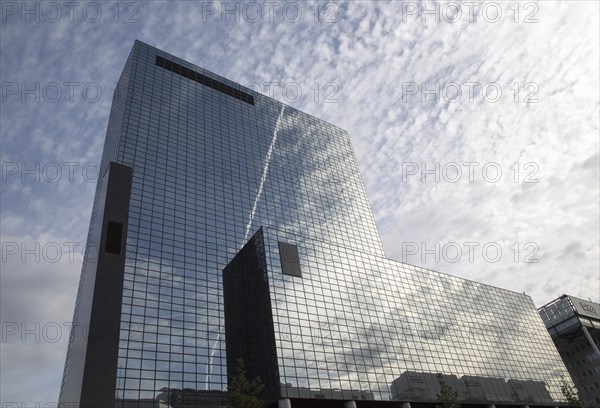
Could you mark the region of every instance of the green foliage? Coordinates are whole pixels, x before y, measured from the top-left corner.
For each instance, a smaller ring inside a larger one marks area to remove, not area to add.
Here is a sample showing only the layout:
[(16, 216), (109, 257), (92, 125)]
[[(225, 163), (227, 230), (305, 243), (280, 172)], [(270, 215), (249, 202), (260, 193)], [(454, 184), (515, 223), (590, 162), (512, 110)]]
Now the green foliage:
[(441, 389), (440, 390), (436, 397), (438, 404), (436, 404), (435, 408), (461, 408), (460, 402), (460, 398), (458, 392), (454, 390), (452, 386), (448, 385), (445, 380), (441, 373), (437, 374), (437, 379)]
[(564, 397), (568, 403), (568, 406), (572, 408), (583, 408), (583, 404), (578, 395), (578, 393), (574, 386), (568, 383), (563, 376), (561, 379), (561, 391)]
[(229, 408), (263, 408), (264, 402), (258, 397), (264, 386), (261, 382), (260, 378), (257, 377), (251, 381), (248, 378), (245, 371), (243, 358), (238, 358), (237, 363), (236, 372), (231, 381), (228, 387), (227, 399)]

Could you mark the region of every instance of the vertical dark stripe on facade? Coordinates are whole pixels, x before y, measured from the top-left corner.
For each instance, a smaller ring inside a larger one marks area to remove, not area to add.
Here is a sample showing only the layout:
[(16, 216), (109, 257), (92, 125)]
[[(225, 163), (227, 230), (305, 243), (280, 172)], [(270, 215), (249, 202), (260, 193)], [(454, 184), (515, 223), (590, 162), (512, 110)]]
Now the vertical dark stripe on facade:
[(263, 232), (261, 227), (223, 271), (224, 305), (228, 377), (229, 381), (236, 372), (236, 365), (239, 358), (243, 358), (247, 375), (250, 380), (258, 376), (265, 386), (261, 395), (268, 405), (280, 398), (280, 387), (271, 304), (269, 290)]
[(114, 408), (115, 394), (124, 271), (126, 250), (125, 250), (132, 179), (132, 168), (111, 162), (105, 176), (100, 180), (101, 186), (98, 214), (92, 227), (94, 232), (88, 244), (87, 255), (88, 259), (77, 307), (77, 321), (73, 322), (74, 328), (70, 346), (78, 351), (70, 355), (66, 365), (60, 402), (60, 406), (88, 408)]

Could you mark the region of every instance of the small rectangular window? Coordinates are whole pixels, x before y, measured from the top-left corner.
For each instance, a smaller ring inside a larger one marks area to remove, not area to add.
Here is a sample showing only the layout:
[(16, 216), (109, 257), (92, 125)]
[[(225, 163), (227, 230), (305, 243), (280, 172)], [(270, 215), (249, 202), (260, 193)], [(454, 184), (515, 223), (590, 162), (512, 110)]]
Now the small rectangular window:
[(117, 222), (109, 221), (107, 231), (106, 237), (105, 252), (120, 255), (121, 251), (122, 236), (123, 224)]
[(297, 246), (295, 245), (282, 242), (278, 242), (279, 248), (280, 259), (283, 273), (291, 276), (302, 277), (302, 274), (300, 266), (298, 250)]

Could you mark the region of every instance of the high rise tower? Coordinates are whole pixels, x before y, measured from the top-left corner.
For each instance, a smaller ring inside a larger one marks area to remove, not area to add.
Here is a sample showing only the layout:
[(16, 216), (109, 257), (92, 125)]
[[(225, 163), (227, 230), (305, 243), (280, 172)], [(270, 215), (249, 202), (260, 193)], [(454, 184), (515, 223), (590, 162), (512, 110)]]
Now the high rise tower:
[[(248, 244), (264, 252), (255, 271), (259, 280), (269, 276), (259, 286), (263, 312), (271, 305), (274, 311), (256, 327), (277, 333), (270, 337), (270, 377), (283, 392), (272, 398), (360, 399), (366, 401), (431, 401), (435, 396), (435, 373), (444, 373), (462, 389), (464, 399), (477, 403), (496, 401), (556, 405), (552, 399), (559, 399), (558, 378), (566, 370), (528, 296), (386, 260), (347, 132), (136, 40), (115, 90), (94, 204), (60, 397), (62, 406), (111, 408), (157, 406), (186, 407), (223, 406), (223, 392), (227, 387), (227, 373), (223, 286), (223, 270)], [(257, 307), (248, 293), (233, 287), (246, 266), (232, 265), (228, 277), (237, 306)], [(282, 252), (299, 250), (300, 266), (281, 272), (275, 262), (277, 241)], [(236, 312), (232, 319), (248, 330), (238, 341), (254, 334)], [(336, 321), (339, 344), (327, 333)], [(253, 350), (244, 346), (236, 354)]]
[[(111, 399), (153, 399), (161, 388), (209, 390), (225, 390), (226, 373), (221, 271), (260, 226), (267, 226), (383, 256), (383, 251), (347, 132), (136, 40), (115, 91), (94, 203), (86, 252), (74, 318), (76, 328), (70, 340), (61, 395), (63, 401), (86, 401), (86, 391), (94, 389), (90, 402), (103, 404)], [(105, 387), (98, 387), (98, 381), (107, 382)]]

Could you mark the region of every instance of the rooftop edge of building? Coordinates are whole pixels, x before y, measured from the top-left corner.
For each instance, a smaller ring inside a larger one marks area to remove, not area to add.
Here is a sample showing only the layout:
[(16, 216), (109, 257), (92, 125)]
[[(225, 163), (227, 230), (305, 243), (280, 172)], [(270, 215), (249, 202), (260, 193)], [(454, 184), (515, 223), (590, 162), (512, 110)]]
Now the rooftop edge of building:
[(155, 51), (156, 54), (164, 58), (167, 57), (171, 60), (189, 69), (192, 69), (215, 80), (249, 94), (260, 99), (263, 98), (277, 104), (282, 105), (294, 111), (300, 112), (304, 114), (309, 115), (313, 118), (318, 121), (324, 122), (348, 134), (349, 132), (345, 129), (317, 117), (276, 99), (256, 91), (239, 83), (215, 73), (207, 69), (176, 56), (138, 39), (135, 39), (131, 51), (132, 53), (136, 47), (146, 47)]

